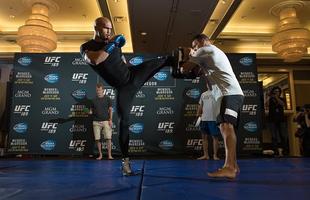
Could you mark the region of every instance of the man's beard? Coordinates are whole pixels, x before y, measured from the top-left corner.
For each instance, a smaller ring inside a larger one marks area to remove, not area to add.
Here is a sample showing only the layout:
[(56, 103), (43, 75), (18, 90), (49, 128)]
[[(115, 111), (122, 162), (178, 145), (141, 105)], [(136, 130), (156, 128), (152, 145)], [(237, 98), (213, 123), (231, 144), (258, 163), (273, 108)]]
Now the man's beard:
[(109, 40), (110, 36), (104, 36), (103, 34), (99, 34), (99, 38), (104, 42), (107, 43)]

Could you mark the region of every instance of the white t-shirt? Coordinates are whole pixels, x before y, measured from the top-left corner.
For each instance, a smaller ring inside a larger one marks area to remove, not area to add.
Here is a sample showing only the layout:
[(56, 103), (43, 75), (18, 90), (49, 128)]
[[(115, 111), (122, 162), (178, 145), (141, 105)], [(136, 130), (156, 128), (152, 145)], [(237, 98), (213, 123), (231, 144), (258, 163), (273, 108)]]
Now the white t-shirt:
[(208, 90), (200, 95), (199, 105), (202, 106), (202, 111), (201, 120), (204, 121), (216, 121), (216, 118), (220, 111), (220, 105), (221, 101), (216, 99), (214, 96), (214, 95), (211, 90)]
[(221, 92), (221, 96), (234, 95), (243, 95), (243, 92), (235, 75), (233, 71), (230, 63), (227, 57), (224, 52), (215, 46), (210, 44), (210, 45), (199, 48), (190, 58), (190, 61), (202, 67), (203, 67), (207, 79), (212, 86), (217, 85)]

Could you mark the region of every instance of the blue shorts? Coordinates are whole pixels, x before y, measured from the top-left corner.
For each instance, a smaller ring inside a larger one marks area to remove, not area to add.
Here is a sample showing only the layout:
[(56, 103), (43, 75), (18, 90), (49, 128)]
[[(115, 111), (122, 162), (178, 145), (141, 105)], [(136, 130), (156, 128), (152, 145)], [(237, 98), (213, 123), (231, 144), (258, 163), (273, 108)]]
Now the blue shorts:
[(200, 129), (203, 134), (205, 134), (213, 136), (220, 136), (220, 131), (217, 125), (216, 121), (201, 121), (200, 125)]

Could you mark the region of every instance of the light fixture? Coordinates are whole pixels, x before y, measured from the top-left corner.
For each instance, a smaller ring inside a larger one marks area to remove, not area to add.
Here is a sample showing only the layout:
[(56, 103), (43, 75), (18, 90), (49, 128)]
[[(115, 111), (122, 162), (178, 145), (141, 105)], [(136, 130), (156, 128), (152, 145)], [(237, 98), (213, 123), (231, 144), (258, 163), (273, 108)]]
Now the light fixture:
[(126, 22), (127, 21), (126, 17), (122, 16), (114, 16), (113, 20), (114, 18), (114, 22), (121, 23), (122, 22)]
[(296, 15), (296, 11), (304, 6), (304, 2), (300, 1), (286, 1), (275, 5), (270, 10), (271, 14), (275, 16), (279, 16), (280, 18), (279, 28), (277, 32), (273, 35), (272, 40), (272, 50), (277, 53), (280, 57), (284, 59), (284, 62), (295, 62), (300, 60), (303, 55), (307, 53), (307, 49), (310, 45), (310, 31), (307, 29), (302, 27)]
[(146, 36), (147, 34), (147, 32), (141, 32), (139, 33), (143, 36)]
[(32, 8), (32, 13), (23, 26), (19, 27), (18, 32), (17, 40), (17, 44), (21, 47), (21, 52), (37, 52), (39, 53), (50, 52), (56, 49), (57, 45), (57, 34), (53, 31), (51, 23), (49, 21), (49, 12), (54, 12), (59, 10), (58, 5), (52, 0), (23, 0), (23, 3), (27, 6)]
[(217, 19), (210, 19), (209, 22), (210, 24), (214, 25), (218, 24), (219, 20)]

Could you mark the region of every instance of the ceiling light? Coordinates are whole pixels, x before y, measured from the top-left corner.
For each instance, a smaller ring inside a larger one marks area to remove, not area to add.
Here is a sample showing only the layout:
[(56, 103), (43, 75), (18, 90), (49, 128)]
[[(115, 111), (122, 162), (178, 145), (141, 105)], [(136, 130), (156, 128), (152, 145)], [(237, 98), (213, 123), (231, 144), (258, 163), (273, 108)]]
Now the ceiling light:
[(310, 31), (307, 29), (302, 27), (297, 17), (296, 13), (297, 9), (303, 7), (304, 3), (301, 1), (286, 1), (278, 4), (272, 7), (270, 11), (274, 15), (280, 17), (279, 30), (272, 36), (272, 50), (278, 53), (279, 56), (284, 59), (284, 62), (295, 62), (300, 60), (303, 55), (307, 53), (307, 49), (310, 45)]
[(127, 21), (126, 18), (127, 17), (121, 16), (116, 16), (113, 18), (115, 20), (113, 21), (119, 23)]
[(140, 33), (142, 36), (146, 36), (147, 34), (147, 32), (142, 32)]
[(214, 25), (219, 23), (217, 22), (220, 20), (216, 19), (211, 19), (209, 20), (210, 24)]
[(18, 32), (17, 43), (21, 48), (21, 52), (37, 52), (41, 53), (46, 52), (50, 52), (56, 49), (57, 45), (57, 34), (53, 31), (52, 26), (49, 21), (49, 11), (54, 11), (59, 9), (58, 5), (52, 0), (23, 0), (24, 3), (32, 8), (32, 13), (26, 21), (25, 25), (19, 27)]

